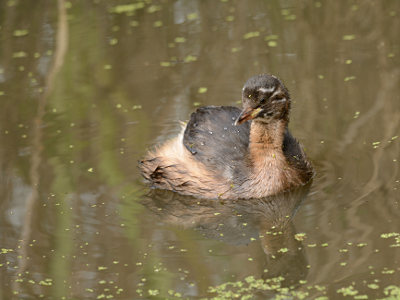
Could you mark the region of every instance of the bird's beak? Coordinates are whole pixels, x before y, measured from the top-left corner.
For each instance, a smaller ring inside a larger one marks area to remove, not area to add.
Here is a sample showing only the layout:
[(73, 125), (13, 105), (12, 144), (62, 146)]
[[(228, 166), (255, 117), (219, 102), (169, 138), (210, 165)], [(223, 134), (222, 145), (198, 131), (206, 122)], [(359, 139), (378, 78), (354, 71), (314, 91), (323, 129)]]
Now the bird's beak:
[(243, 110), (238, 117), (235, 122), (235, 126), (239, 125), (245, 122), (246, 121), (253, 119), (258, 116), (258, 115), (262, 110), (263, 109), (259, 107), (257, 108), (251, 108), (251, 107)]

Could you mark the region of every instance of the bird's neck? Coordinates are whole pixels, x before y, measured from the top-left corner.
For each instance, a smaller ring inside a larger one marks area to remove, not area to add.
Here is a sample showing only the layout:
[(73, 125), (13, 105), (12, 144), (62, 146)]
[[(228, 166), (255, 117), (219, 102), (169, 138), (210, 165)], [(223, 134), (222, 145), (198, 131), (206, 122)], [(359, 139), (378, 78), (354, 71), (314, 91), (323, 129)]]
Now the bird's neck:
[(252, 154), (256, 154), (256, 152), (260, 152), (264, 154), (266, 152), (278, 152), (283, 153), (282, 148), (284, 137), (285, 131), (287, 127), (287, 121), (281, 119), (279, 120), (271, 120), (270, 122), (254, 121), (252, 122), (250, 132), (250, 151)]
[(273, 120), (272, 122), (266, 123), (258, 121), (252, 122), (250, 131), (249, 156), (252, 176), (253, 188), (256, 186), (260, 196), (273, 194), (284, 189), (288, 188), (289, 184), (288, 172), (290, 168), (283, 152), (283, 143), (285, 131), (287, 126), (287, 122), (280, 120)]

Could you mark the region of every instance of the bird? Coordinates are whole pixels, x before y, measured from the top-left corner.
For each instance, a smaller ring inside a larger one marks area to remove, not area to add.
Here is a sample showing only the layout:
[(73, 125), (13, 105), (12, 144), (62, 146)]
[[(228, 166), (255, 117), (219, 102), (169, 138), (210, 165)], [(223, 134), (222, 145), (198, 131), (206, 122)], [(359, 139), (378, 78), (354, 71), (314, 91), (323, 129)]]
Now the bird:
[(246, 81), (242, 90), (242, 109), (231, 106), (207, 106), (199, 108), (191, 114), (190, 119), (177, 136), (149, 151), (139, 163), (139, 168), (145, 180), (152, 188), (169, 190), (185, 195), (208, 199), (251, 199), (268, 197), (306, 184), (314, 177), (314, 170), (301, 145), (291, 134), (288, 128), (291, 100), (288, 89), (278, 77), (268, 74), (261, 74), (252, 77)]

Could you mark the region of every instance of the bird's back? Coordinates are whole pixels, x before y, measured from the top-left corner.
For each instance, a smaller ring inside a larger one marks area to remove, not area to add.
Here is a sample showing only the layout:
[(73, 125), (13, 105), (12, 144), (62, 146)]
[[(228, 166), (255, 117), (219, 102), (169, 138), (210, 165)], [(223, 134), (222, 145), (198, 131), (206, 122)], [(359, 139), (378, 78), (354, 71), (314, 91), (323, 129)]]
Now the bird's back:
[(192, 153), (194, 159), (206, 166), (220, 176), (228, 180), (233, 180), (240, 173), (245, 173), (248, 167), (247, 160), (249, 142), (250, 126), (249, 122), (235, 127), (235, 121), (238, 117), (240, 113), (240, 109), (229, 106), (210, 106), (200, 108), (192, 114), (184, 133), (183, 140), (184, 147)]

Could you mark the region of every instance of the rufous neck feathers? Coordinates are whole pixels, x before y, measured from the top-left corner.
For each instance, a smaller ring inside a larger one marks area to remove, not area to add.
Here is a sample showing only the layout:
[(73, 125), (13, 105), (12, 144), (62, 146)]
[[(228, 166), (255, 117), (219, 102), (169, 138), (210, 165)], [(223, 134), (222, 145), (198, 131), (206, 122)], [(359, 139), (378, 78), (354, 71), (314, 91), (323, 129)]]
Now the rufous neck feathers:
[(282, 151), (282, 148), (285, 131), (288, 123), (283, 120), (271, 120), (270, 122), (258, 121), (253, 121), (251, 125), (250, 136), (250, 149), (255, 148), (261, 150), (261, 149), (268, 150)]

